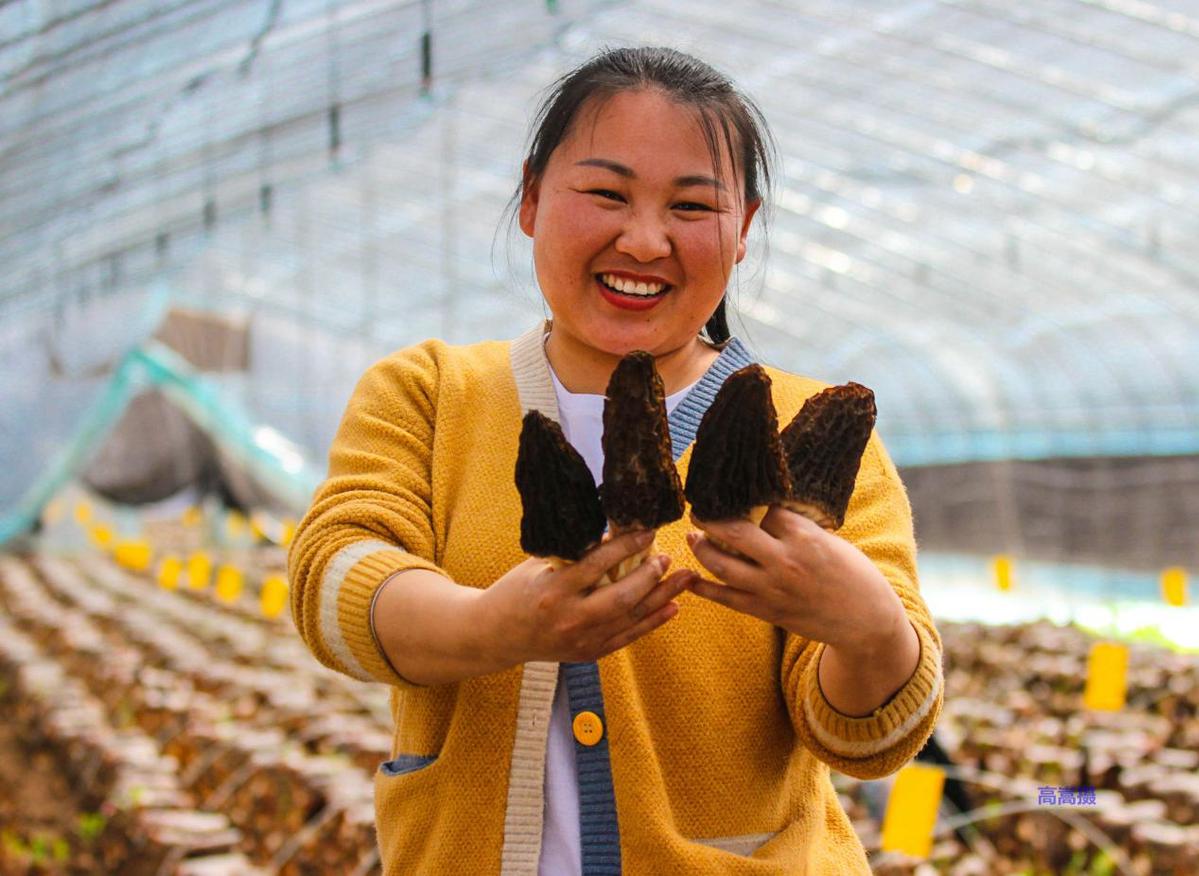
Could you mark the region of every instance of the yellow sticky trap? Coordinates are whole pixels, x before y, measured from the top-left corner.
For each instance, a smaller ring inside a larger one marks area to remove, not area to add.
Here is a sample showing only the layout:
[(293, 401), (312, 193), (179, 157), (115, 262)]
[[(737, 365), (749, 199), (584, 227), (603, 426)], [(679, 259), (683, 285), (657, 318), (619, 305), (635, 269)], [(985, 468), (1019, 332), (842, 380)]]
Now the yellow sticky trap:
[(296, 532), (297, 527), (297, 523), (291, 519), (283, 520), (283, 527), (281, 545), (286, 546), (290, 545)]
[(221, 602), (231, 603), (239, 600), (243, 587), (243, 575), (237, 567), (230, 565), (221, 565), (218, 570), (216, 580), (216, 596)]
[(1173, 606), (1184, 606), (1188, 600), (1186, 571), (1180, 567), (1170, 567), (1163, 571), (1161, 577), (1161, 586), (1163, 597), (1166, 603)]
[(152, 560), (152, 551), (150, 546), (146, 541), (126, 540), (117, 543), (114, 550), (114, 557), (117, 563), (126, 568), (135, 571), (144, 572), (150, 568)]
[(182, 570), (182, 562), (177, 556), (169, 555), (164, 557), (159, 566), (157, 577), (158, 585), (164, 589), (171, 590), (177, 589)]
[(927, 857), (930, 853), (938, 809), (941, 802), (945, 773), (939, 768), (912, 762), (897, 773), (889, 796), (882, 829), (882, 850), (900, 852), (916, 857)]
[(80, 525), (85, 526), (92, 521), (92, 507), (87, 503), (81, 501), (76, 503), (73, 510), (74, 518)]
[(193, 590), (204, 590), (209, 586), (212, 564), (207, 554), (198, 550), (189, 557), (187, 565), (187, 571), (189, 588)]
[(202, 522), (203, 516), (201, 509), (195, 506), (190, 506), (184, 510), (180, 520), (186, 527), (196, 527)]
[(265, 578), (262, 583), (260, 602), (261, 612), (265, 617), (273, 618), (281, 614), (288, 604), (288, 586), (286, 580), (281, 576), (276, 575)]
[(90, 538), (95, 545), (103, 549), (107, 549), (111, 546), (113, 539), (113, 534), (110, 528), (102, 524), (98, 524), (91, 527), (89, 531)]
[(1010, 557), (1006, 555), (996, 555), (992, 561), (992, 566), (994, 578), (997, 588), (1002, 591), (1009, 591), (1012, 586), (1013, 576), (1012, 561)]
[(1127, 646), (1112, 642), (1096, 642), (1090, 650), (1084, 700), (1085, 708), (1106, 711), (1120, 711), (1125, 703), (1127, 668), (1129, 656)]

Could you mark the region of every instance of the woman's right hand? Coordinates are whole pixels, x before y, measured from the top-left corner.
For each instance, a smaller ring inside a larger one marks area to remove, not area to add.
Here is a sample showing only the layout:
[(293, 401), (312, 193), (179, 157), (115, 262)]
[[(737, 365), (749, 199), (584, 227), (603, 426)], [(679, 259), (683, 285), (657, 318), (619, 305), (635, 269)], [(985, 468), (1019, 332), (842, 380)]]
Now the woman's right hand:
[(646, 548), (654, 536), (652, 531), (636, 531), (605, 539), (576, 562), (555, 570), (543, 559), (531, 557), (512, 568), (480, 595), (480, 617), (485, 618), (487, 643), (507, 663), (515, 664), (533, 661), (566, 662), (593, 662), (643, 636), (670, 620), (679, 610), (674, 600), (696, 577), (694, 572), (683, 569), (663, 578), (671, 559), (665, 555), (651, 556), (628, 575), (608, 585), (596, 587), (605, 574), (623, 560)]

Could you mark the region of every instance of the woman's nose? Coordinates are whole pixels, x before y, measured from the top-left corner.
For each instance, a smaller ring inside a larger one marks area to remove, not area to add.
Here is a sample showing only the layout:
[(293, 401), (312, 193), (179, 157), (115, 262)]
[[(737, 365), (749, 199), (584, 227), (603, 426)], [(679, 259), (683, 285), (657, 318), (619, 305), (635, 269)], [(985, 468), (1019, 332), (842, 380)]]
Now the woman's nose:
[(636, 211), (630, 213), (616, 242), (616, 250), (642, 262), (648, 262), (669, 256), (673, 247), (663, 219), (651, 211)]

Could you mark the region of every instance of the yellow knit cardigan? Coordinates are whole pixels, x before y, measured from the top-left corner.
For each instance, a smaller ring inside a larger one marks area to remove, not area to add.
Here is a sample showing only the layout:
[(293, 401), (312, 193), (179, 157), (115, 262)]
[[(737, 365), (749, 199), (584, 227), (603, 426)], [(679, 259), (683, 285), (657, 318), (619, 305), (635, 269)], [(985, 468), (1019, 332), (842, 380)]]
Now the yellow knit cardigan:
[[(540, 338), (548, 323), (513, 341), (451, 346), (434, 339), (394, 353), (369, 368), (353, 394), (331, 449), (329, 473), (298, 530), (289, 555), (293, 617), (302, 638), (320, 662), (352, 677), (391, 685), (395, 734), (391, 760), (376, 773), (376, 816), (385, 874), (536, 875), (542, 829), (546, 735), (559, 665), (533, 663), (447, 685), (415, 686), (392, 671), (370, 630), (370, 606), (377, 588), (396, 571), (415, 568), (435, 570), (464, 586), (484, 588), (524, 558), (518, 541), (521, 507), (513, 476), (522, 415), (533, 406), (556, 419), (557, 407)], [(841, 535), (874, 560), (899, 595), (921, 642), (919, 667), (901, 690), (871, 717), (847, 717), (830, 707), (819, 688), (817, 670), (824, 646), (685, 592), (677, 616), (658, 630), (593, 664), (574, 665), (594, 672), (604, 747), (583, 752), (599, 765), (617, 818), (606, 827), (587, 824), (590, 803), (583, 805), (585, 876), (595, 873), (847, 876), (870, 873), (866, 857), (830, 782), (830, 767), (861, 779), (889, 776), (911, 759), (929, 737), (943, 703), (942, 643), (918, 590), (911, 514), (906, 493), (876, 434), (867, 447)], [(781, 423), (824, 384), (768, 367)], [(701, 569), (686, 545), (687, 515), (658, 531), (657, 548), (673, 557), (673, 568)], [(685, 480), (691, 446), (676, 463)]]

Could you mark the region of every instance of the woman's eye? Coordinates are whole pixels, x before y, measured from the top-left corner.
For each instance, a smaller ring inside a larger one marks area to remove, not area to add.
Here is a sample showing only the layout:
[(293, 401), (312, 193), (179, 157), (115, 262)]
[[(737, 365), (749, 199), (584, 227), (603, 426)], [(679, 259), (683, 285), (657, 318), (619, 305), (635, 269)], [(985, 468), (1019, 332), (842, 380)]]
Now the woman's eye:
[(623, 200), (619, 194), (610, 190), (596, 189), (588, 190), (588, 194), (595, 194), (610, 200)]
[[(706, 204), (695, 202), (681, 202), (674, 205), (674, 209), (678, 209), (688, 212), (711, 211), (713, 208)], [(607, 200), (624, 203), (625, 199), (621, 194), (611, 190), (601, 189), (586, 190), (586, 193), (596, 195)]]

